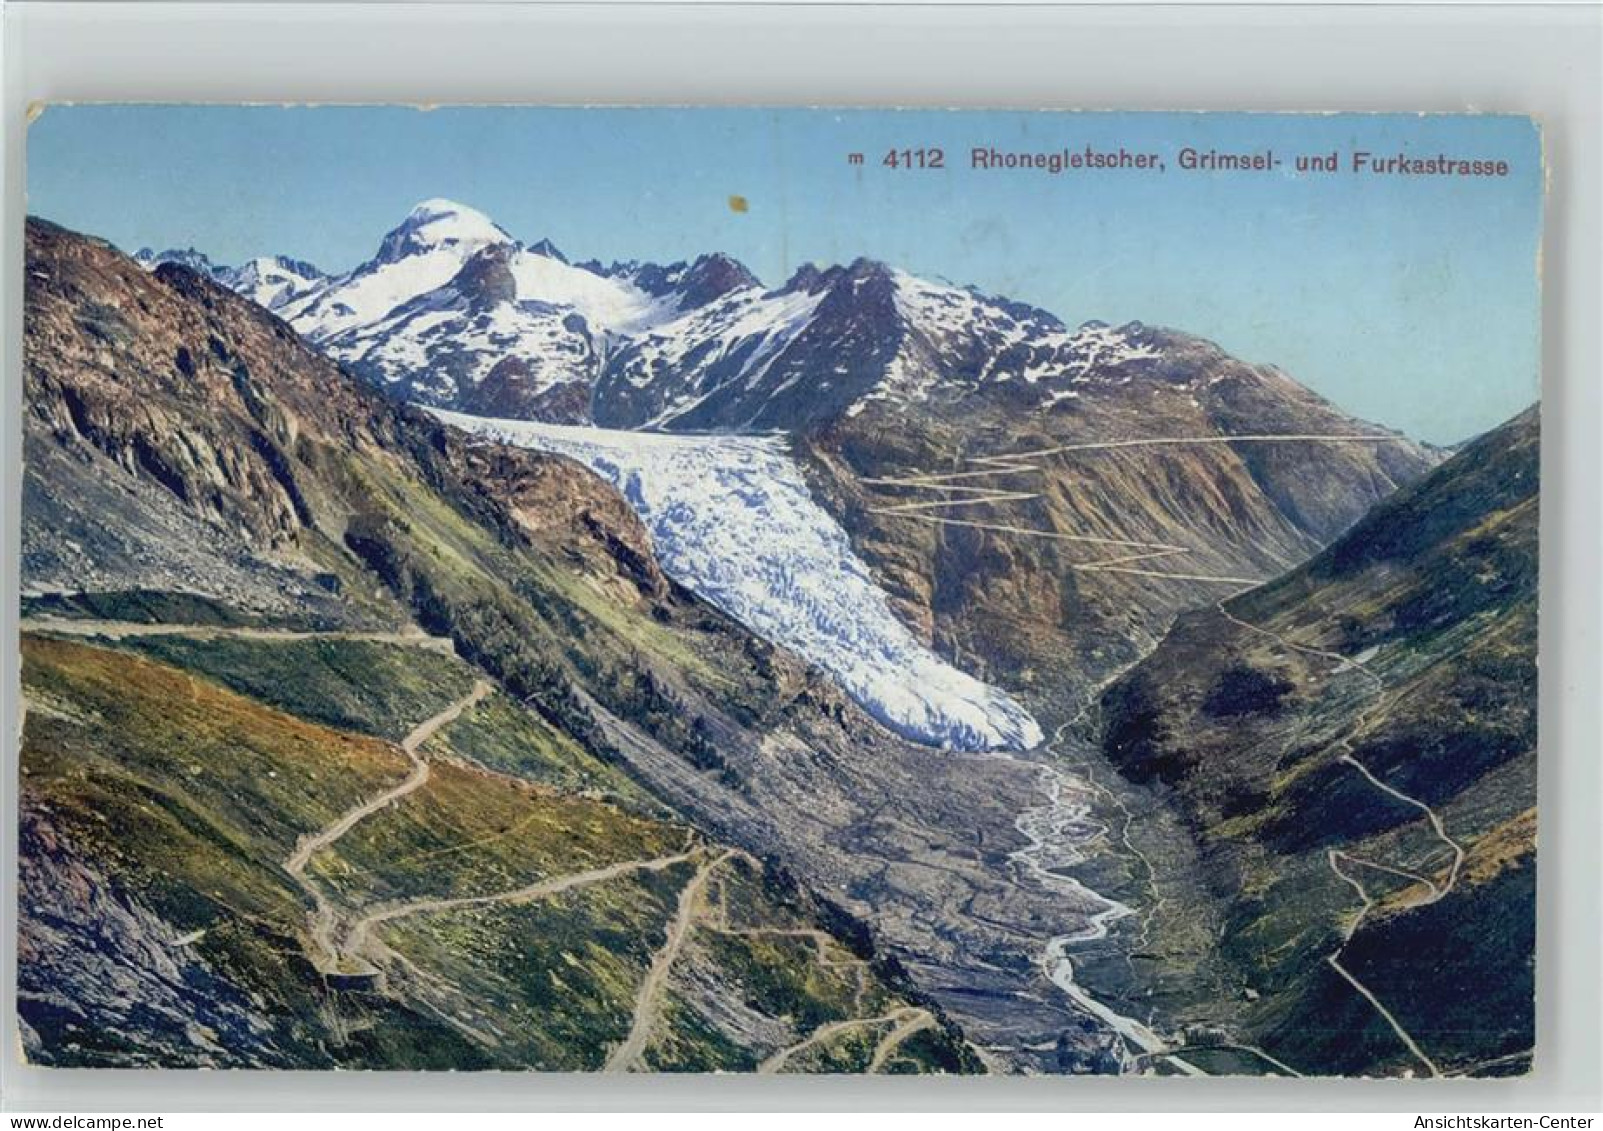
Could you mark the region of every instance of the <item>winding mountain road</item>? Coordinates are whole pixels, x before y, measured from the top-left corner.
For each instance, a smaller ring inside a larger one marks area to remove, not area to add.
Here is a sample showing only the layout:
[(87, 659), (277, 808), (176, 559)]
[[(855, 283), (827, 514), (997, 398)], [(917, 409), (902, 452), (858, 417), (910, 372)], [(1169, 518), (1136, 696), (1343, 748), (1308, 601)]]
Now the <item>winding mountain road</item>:
[(608, 1072), (627, 1072), (635, 1068), (652, 1035), (660, 1005), (660, 996), (668, 975), (690, 932), (708, 879), (714, 869), (735, 854), (735, 850), (726, 850), (705, 863), (680, 892), (675, 916), (669, 927), (665, 942), (656, 954), (638, 991), (629, 1034), (609, 1055), (604, 1070)]
[(689, 851), (669, 856), (617, 862), (603, 867), (541, 880), (518, 888), (484, 895), (416, 900), (367, 912), (352, 923), (342, 946), (345, 955), (358, 955), (366, 950), (371, 929), (375, 926), (409, 917), (497, 903), (514, 904), (531, 902), (618, 878), (635, 872), (660, 871), (692, 859), (694, 854)]
[(874, 1053), (867, 1070), (868, 1074), (876, 1074), (882, 1071), (894, 1052), (910, 1037), (919, 1032), (935, 1027), (936, 1023), (934, 1016), (926, 1010), (909, 1006), (897, 1012), (904, 1017), (881, 1041)]
[(356, 805), (321, 830), (301, 837), (282, 867), (313, 900), (314, 908), (309, 924), (311, 937), (325, 972), (339, 971), (342, 957), (334, 941), (337, 913), (332, 903), (305, 871), (313, 855), (335, 843), (361, 821), (422, 787), (430, 777), (430, 766), (417, 752), (435, 734), (489, 694), (494, 686), (483, 679), (476, 681), (469, 693), (418, 725), (401, 741), (400, 748), (412, 762), (412, 769), (403, 781)]
[(1434, 1078), (1445, 1074), (1391, 1010), (1340, 960), (1345, 948), (1374, 910), (1375, 901), (1362, 881), (1343, 867), (1343, 863), (1375, 870), (1417, 883), (1425, 889), (1424, 897), (1413, 902), (1412, 906), (1426, 906), (1442, 899), (1455, 888), (1466, 855), (1464, 847), (1449, 835), (1439, 814), (1431, 806), (1385, 782), (1354, 755), (1352, 742), (1387, 704), (1384, 680), (1358, 658), (1294, 642), (1284, 636), (1231, 615), (1221, 601), (1216, 608), (1233, 625), (1276, 642), (1280, 647), (1332, 661), (1336, 666), (1333, 674), (1356, 670), (1375, 689), (1375, 697), (1354, 720), (1347, 733), (1335, 744), (1343, 751), (1336, 761), (1354, 769), (1374, 788), (1401, 803), (1421, 811), (1438, 840), (1450, 850), (1452, 861), (1442, 882), (1396, 865), (1366, 859), (1337, 849), (1327, 850), (1327, 864), (1336, 876), (1356, 892), (1361, 902), (1359, 913), (1343, 927), (1340, 945), (1325, 958), (1326, 963), (1371, 1005), (1409, 1051)]
[(1026, 501), (1041, 497), (1039, 493), (1024, 490), (967, 486), (966, 481), (997, 476), (1044, 474), (1045, 466), (1035, 461), (1051, 456), (1169, 446), (1212, 446), (1242, 444), (1346, 444), (1407, 443), (1406, 438), (1389, 434), (1302, 434), (1292, 433), (1222, 436), (1156, 437), (1062, 445), (1001, 455), (967, 457), (972, 470), (863, 478), (865, 486), (947, 492), (970, 497), (921, 500), (870, 507), (867, 512), (916, 521), (1066, 541), (1123, 546), (1145, 552), (1117, 558), (1069, 564), (1068, 568), (1082, 572), (1108, 572), (1161, 579), (1247, 586), (1259, 585), (1263, 579), (1210, 574), (1172, 572), (1141, 567), (1136, 563), (1195, 552), (1190, 548), (1167, 543), (1144, 542), (961, 519), (930, 513), (958, 508)]
[(303, 630), (174, 623), (145, 623), (109, 619), (75, 618), (42, 615), (21, 618), (20, 631), (76, 637), (103, 637), (114, 640), (136, 637), (176, 636), (199, 640), (234, 639), (268, 642), (323, 640), (390, 644), (454, 655), (454, 645), (450, 638), (431, 635), (418, 628), (390, 631), (334, 630)]
[(1340, 962), (1347, 945), (1373, 911), (1375, 903), (1362, 881), (1341, 868), (1344, 861), (1410, 878), (1425, 885), (1428, 894), (1411, 905), (1428, 906), (1447, 896), (1456, 885), (1465, 855), (1463, 847), (1447, 833), (1439, 815), (1429, 806), (1385, 783), (1351, 754), (1351, 737), (1340, 740), (1347, 750), (1338, 761), (1354, 768), (1372, 785), (1392, 798), (1421, 810), (1438, 838), (1452, 852), (1452, 863), (1442, 884), (1410, 872), (1332, 849), (1327, 852), (1327, 864), (1339, 878), (1356, 891), (1361, 901), (1360, 912), (1343, 928), (1341, 945), (1326, 957), (1326, 963), (1357, 992), (1367, 1000), (1432, 1077), (1441, 1077), (1445, 1074), (1397, 1018), (1362, 981)]
[(1360, 980), (1340, 963), (1340, 954), (1374, 907), (1374, 902), (1362, 883), (1341, 869), (1341, 859), (1351, 859), (1336, 850), (1329, 850), (1327, 857), (1329, 865), (1337, 876), (1354, 888), (1362, 902), (1362, 910), (1343, 931), (1343, 944), (1326, 957), (1326, 962), (1334, 970), (1358, 993), (1368, 1001), (1415, 1057), (1425, 1065), (1431, 1076), (1438, 1077), (1443, 1074), (1432, 1058), (1428, 1056), (1390, 1010)]
[[(1215, 1044), (1181, 1046), (1173, 1051), (1182, 1052), (1232, 1051), (1251, 1055), (1290, 1077), (1301, 1078), (1306, 1075), (1255, 1046), (1232, 1042), (1222, 1042)], [(1135, 1058), (1139, 1061), (1152, 1058), (1153, 1054), (1144, 1053)]]
[(1273, 641), (1283, 648), (1332, 661), (1336, 666), (1332, 675), (1347, 670), (1355, 670), (1361, 673), (1377, 691), (1384, 690), (1384, 682), (1362, 660), (1335, 652), (1293, 642), (1283, 635), (1250, 623), (1232, 614), (1221, 600), (1215, 607), (1218, 613), (1235, 626)]
[(916, 1033), (937, 1025), (934, 1016), (922, 1007), (904, 1006), (880, 1016), (848, 1018), (819, 1025), (802, 1040), (773, 1054), (758, 1065), (758, 1074), (774, 1074), (782, 1071), (794, 1057), (838, 1035), (862, 1028), (884, 1025), (893, 1026), (878, 1042), (865, 1071), (869, 1074), (878, 1074), (903, 1042)]

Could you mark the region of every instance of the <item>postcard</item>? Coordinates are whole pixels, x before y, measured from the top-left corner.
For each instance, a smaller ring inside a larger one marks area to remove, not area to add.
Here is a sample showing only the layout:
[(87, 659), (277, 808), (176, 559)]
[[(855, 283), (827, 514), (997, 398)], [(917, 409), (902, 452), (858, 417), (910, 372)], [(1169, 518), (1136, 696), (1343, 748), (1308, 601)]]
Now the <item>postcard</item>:
[(27, 1060), (58, 1067), (513, 1070), (552, 1072), (1468, 1077), (1526, 1073), (1534, 1055), (1540, 128), (1512, 116), (495, 107), (46, 106), (28, 132), (21, 609), (19, 1017)]

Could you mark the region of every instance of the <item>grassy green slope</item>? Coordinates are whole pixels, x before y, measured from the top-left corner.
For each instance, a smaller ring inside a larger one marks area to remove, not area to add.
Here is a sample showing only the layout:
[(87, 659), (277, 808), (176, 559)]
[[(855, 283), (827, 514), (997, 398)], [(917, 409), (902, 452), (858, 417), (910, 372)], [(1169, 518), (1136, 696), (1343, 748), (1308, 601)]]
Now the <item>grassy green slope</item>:
[[(362, 820), (310, 860), (309, 881), (333, 901), (337, 941), (365, 916), (378, 914), (339, 968), (379, 971), (378, 980), (326, 983), (309, 892), (283, 866), (298, 841), (407, 777), (411, 760), (384, 739), (436, 712), (462, 684), (460, 663), (423, 649), (345, 641), (198, 641), (160, 637), (161, 653), (196, 665), (188, 671), (117, 645), (24, 636), (25, 731), (23, 753), (25, 896), (36, 909), (23, 934), (22, 1013), (36, 1059), (57, 1064), (598, 1069), (629, 1032), (647, 971), (657, 959), (687, 884), (713, 858), (694, 833), (587, 788), (614, 772), (501, 695), (471, 709), (435, 738), (426, 783)], [(716, 897), (691, 904), (691, 945), (669, 965), (641, 1066), (690, 1071), (754, 1066), (816, 1024), (866, 1011), (919, 1007), (821, 930), (805, 905), (766, 896), (760, 870), (739, 856), (722, 862)], [(349, 661), (377, 661), (395, 683), (382, 703), (355, 696), (346, 705), (368, 735), (333, 729), (282, 709), (318, 714), (349, 689)], [(966, 1071), (976, 1066), (952, 1031), (935, 1027), (898, 1057), (896, 1070)], [(532, 782), (458, 758), (458, 745), (503, 752), (512, 763), (532, 741), (572, 783)], [(733, 898), (738, 923), (817, 934), (823, 943), (750, 949), (743, 936), (715, 934)], [(129, 988), (114, 980), (154, 956), (177, 967), (165, 984)], [(273, 706), (224, 687), (273, 670), (296, 678), (266, 682)], [(752, 1001), (734, 1006), (757, 1025), (731, 1026), (724, 999), (753, 984)], [(528, 897), (508, 893), (579, 874), (575, 887)], [(603, 879), (583, 878), (612, 864), (624, 869)], [(822, 1061), (799, 1061), (791, 1070), (826, 1069)]]
[(331, 848), (313, 858), (312, 869), (340, 897), (353, 905), (434, 896), (453, 898), (505, 891), (554, 876), (587, 871), (622, 861), (652, 859), (669, 855), (685, 847), (687, 830), (627, 814), (604, 802), (557, 793), (501, 776), (447, 763), (433, 765), (430, 778), (420, 789), (360, 823)]
[[(390, 999), (331, 994), (304, 953), (305, 904), (302, 894), (278, 865), (297, 837), (333, 819), (368, 790), (385, 787), (405, 774), (405, 758), (382, 742), (326, 729), (261, 706), (173, 668), (86, 645), (23, 637), (26, 714), (22, 753), (24, 897), (36, 911), (24, 923), (19, 974), (22, 1019), (39, 1037), (33, 1055), (52, 1064), (463, 1067), (487, 1066), (490, 1060), (438, 1022)], [(121, 976), (152, 951), (158, 961), (186, 961), (185, 978), (204, 987), (182, 1017), (163, 1016), (154, 999), (121, 1001), (119, 981), (91, 979), (96, 958)], [(191, 1029), (229, 999), (242, 1004), (209, 1042)], [(57, 948), (42, 925), (71, 927), (68, 946)], [(152, 920), (142, 931), (110, 929), (143, 912)]]
[(418, 720), (427, 718), (468, 693), (474, 681), (473, 670), (456, 658), (405, 646), (358, 640), (315, 638), (281, 641), (264, 641), (223, 637), (207, 639), (173, 635), (132, 637), (126, 645), (163, 662), (201, 674), (240, 693), (314, 722), (399, 741)]
[(656, 803), (618, 767), (594, 757), (574, 740), (503, 693), (496, 692), (474, 710), (448, 725), (433, 738), (426, 749), (435, 756), (457, 758), (506, 774), (566, 791), (603, 795), (630, 806), (656, 808)]

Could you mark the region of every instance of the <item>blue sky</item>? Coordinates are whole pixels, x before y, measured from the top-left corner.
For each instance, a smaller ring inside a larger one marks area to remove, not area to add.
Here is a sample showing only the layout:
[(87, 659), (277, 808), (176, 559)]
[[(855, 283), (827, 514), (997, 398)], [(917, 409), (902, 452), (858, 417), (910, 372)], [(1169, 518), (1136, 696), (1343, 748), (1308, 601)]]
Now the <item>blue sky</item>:
[[(357, 265), (418, 200), (440, 196), (476, 206), (527, 243), (548, 236), (571, 258), (674, 260), (723, 249), (777, 286), (802, 262), (841, 262), (863, 255), (1045, 307), (1069, 322), (1142, 320), (1205, 335), (1245, 360), (1275, 364), (1352, 412), (1436, 442), (1455, 442), (1499, 423), (1538, 397), (1539, 294), (1536, 270), (1542, 198), (1539, 133), (1527, 119), (1479, 116), (1100, 114), (908, 111), (468, 109), (89, 106), (52, 108), (29, 129), (28, 211), (125, 247), (195, 246), (222, 263), (268, 253), (291, 254), (335, 271)], [(1507, 160), (1511, 175), (1497, 178), (1296, 174), (1293, 154), (1353, 150)], [(971, 147), (1040, 151), (1087, 146), (1159, 153), (1166, 172), (979, 172), (968, 168)], [(1175, 159), (1181, 146), (1237, 152), (1274, 148), (1284, 167), (1266, 174), (1181, 173)], [(888, 149), (944, 148), (945, 170), (890, 170), (879, 163)], [(737, 193), (749, 202), (745, 213), (728, 207)]]

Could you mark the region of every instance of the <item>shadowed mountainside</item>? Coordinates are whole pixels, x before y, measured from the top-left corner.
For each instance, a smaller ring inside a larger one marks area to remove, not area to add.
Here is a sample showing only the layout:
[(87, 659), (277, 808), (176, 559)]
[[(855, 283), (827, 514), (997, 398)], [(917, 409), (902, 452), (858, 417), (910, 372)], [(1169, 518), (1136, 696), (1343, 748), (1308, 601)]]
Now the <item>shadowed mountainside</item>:
[(1538, 413), (1534, 408), (1470, 444), (1424, 479), (1390, 498), (1309, 563), (1270, 584), (1181, 618), (1155, 651), (1109, 687), (1099, 703), (1103, 750), (1121, 773), (1173, 799), (1211, 863), (1213, 891), (1228, 907), (1218, 947), (1242, 998), (1188, 1003), (1196, 1014), (1228, 1025), (1302, 1071), (1449, 1073), (1511, 1070), (1528, 1061), (1533, 1036), (1538, 458)]

